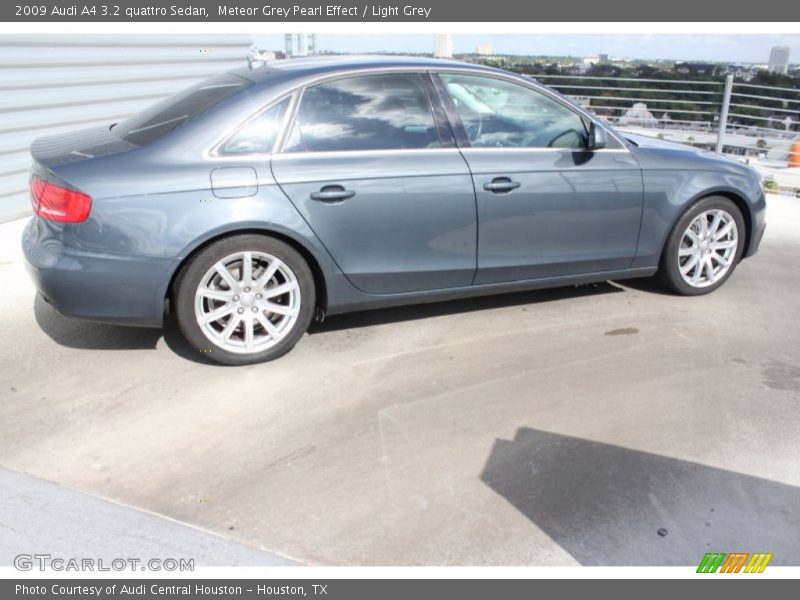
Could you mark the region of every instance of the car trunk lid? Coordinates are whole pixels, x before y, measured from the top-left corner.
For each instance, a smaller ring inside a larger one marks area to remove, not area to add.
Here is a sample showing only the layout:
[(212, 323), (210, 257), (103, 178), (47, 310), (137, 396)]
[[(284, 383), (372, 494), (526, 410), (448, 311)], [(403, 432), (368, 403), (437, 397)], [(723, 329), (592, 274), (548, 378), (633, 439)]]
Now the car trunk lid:
[(31, 146), (31, 155), (35, 162), (48, 169), (79, 161), (94, 159), (124, 152), (137, 148), (137, 146), (122, 139), (113, 133), (112, 128), (107, 125), (103, 125), (55, 135), (46, 136), (36, 139)]

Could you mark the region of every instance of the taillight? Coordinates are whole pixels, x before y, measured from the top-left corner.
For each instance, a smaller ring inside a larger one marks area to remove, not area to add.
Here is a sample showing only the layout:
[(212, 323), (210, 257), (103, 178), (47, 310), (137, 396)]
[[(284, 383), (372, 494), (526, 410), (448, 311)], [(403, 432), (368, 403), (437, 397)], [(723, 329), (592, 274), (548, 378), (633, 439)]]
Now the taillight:
[(78, 191), (70, 190), (48, 182), (36, 176), (32, 176), (30, 183), (31, 204), (36, 215), (49, 220), (68, 223), (79, 223), (84, 221), (88, 218), (91, 208), (91, 197)]

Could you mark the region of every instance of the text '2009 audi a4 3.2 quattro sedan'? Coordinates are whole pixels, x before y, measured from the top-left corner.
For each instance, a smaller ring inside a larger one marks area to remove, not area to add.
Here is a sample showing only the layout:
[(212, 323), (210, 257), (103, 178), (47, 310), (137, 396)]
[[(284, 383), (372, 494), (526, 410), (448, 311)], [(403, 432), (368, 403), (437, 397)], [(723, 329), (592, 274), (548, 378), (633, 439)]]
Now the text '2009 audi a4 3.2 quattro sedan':
[(291, 349), (317, 315), (526, 289), (655, 275), (677, 294), (700, 295), (722, 286), (741, 258), (755, 253), (765, 228), (765, 200), (759, 176), (750, 168), (715, 154), (647, 138), (624, 136), (558, 94), (529, 79), (492, 68), (449, 61), (360, 57), (294, 60), (226, 73), (201, 83), (119, 123), (40, 139), (32, 144), (31, 196), (35, 213), (22, 238), (29, 270), (42, 296), (64, 315), (115, 323), (159, 327), (170, 310), (190, 344), (222, 364), (246, 364), (276, 358)]

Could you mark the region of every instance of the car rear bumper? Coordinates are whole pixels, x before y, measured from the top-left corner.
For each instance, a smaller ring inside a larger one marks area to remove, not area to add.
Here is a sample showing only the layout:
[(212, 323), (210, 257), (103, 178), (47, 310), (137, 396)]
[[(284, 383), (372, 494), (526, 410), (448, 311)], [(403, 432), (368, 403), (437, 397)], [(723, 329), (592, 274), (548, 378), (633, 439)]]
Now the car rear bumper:
[(41, 296), (58, 312), (66, 316), (119, 324), (149, 327), (159, 327), (163, 324), (164, 296), (172, 270), (172, 260), (163, 258), (86, 252), (69, 247), (51, 233), (49, 227), (34, 216), (23, 232), (22, 245), (27, 270)]

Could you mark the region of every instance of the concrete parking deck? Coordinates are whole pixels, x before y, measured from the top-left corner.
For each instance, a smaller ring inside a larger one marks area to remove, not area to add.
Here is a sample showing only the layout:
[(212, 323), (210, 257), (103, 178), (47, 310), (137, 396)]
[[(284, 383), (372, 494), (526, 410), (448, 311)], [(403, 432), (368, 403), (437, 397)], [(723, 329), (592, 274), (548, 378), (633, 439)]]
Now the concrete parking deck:
[(773, 564), (800, 564), (800, 269), (800, 200), (770, 197), (766, 239), (758, 256), (743, 262), (728, 283), (716, 293), (696, 299), (666, 295), (647, 281), (559, 289), (335, 317), (314, 328), (289, 355), (273, 363), (241, 368), (210, 366), (183, 345), (171, 327), (165, 333), (93, 324), (61, 318), (38, 299), (23, 270), (17, 248), (21, 223), (2, 225), (2, 349), (0, 353), (0, 465), (206, 529), (230, 539), (313, 564), (697, 564), (707, 550), (774, 552)]

